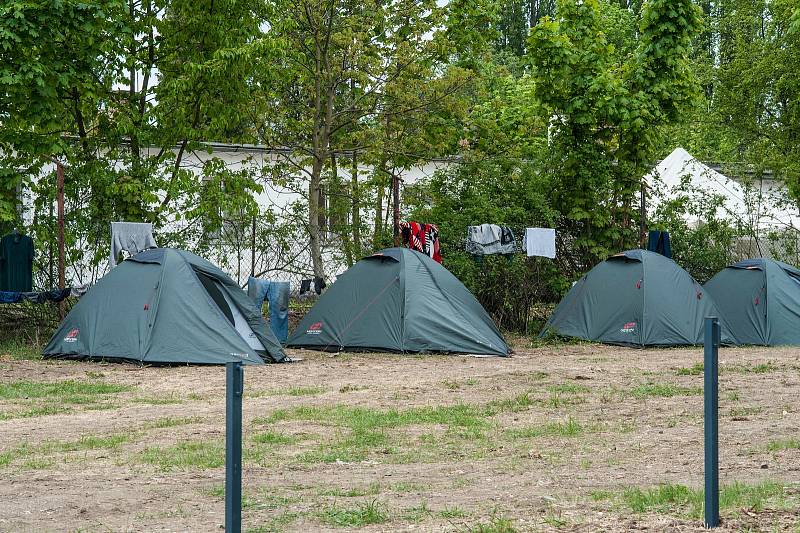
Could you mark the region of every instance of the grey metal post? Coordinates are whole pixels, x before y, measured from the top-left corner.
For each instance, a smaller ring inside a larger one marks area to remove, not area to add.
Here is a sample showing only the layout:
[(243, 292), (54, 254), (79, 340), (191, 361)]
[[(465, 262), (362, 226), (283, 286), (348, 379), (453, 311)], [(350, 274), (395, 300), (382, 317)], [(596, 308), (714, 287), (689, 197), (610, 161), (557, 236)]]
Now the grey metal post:
[(705, 527), (714, 528), (718, 526), (720, 521), (719, 512), (719, 463), (718, 436), (718, 352), (720, 341), (720, 325), (717, 317), (705, 317), (704, 357), (704, 427), (705, 449)]
[(244, 369), (241, 362), (228, 362), (226, 366), (226, 464), (225, 499), (225, 533), (241, 533), (241, 500), (242, 488), (241, 484), (242, 472), (241, 466), (242, 460), (242, 404), (244, 377)]

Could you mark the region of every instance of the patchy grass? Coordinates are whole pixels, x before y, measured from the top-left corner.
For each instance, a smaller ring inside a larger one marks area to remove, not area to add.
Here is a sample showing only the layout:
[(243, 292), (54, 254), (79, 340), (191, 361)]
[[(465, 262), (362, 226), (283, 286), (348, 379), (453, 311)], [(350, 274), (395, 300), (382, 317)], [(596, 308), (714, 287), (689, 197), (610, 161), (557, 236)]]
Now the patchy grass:
[(412, 523), (418, 523), (422, 522), (433, 515), (433, 511), (428, 507), (427, 502), (423, 502), (418, 505), (404, 509), (401, 514), (401, 517), (404, 521)]
[(22, 381), (0, 384), (0, 399), (8, 400), (29, 399), (59, 399), (66, 403), (87, 403), (93, 395), (107, 395), (130, 391), (133, 387), (122, 385), (99, 382), (84, 382), (72, 380), (58, 382), (42, 382)]
[(319, 513), (318, 517), (324, 523), (335, 527), (348, 528), (357, 528), (373, 524), (379, 524), (387, 522), (389, 518), (388, 512), (386, 506), (382, 503), (375, 500), (353, 507), (342, 507), (335, 505), (326, 508)]
[(552, 393), (569, 394), (584, 394), (590, 392), (589, 388), (585, 386), (571, 383), (562, 383), (564, 384), (553, 385), (546, 388)]
[(153, 396), (137, 397), (130, 400), (134, 403), (137, 403), (151, 405), (159, 405), (180, 404), (184, 401), (174, 393), (170, 393), (169, 395), (159, 397)]
[(590, 498), (594, 501), (601, 501), (613, 499), (614, 495), (613, 491), (605, 490), (594, 490), (589, 493)]
[[(247, 491), (241, 496), (242, 509), (276, 510), (287, 506), (287, 505), (301, 501), (300, 497), (279, 496), (272, 493), (273, 488), (263, 488), (255, 493)], [(225, 484), (219, 484), (201, 492), (212, 497), (222, 499), (225, 497)]]
[(103, 436), (86, 435), (75, 441), (45, 441), (35, 445), (31, 443), (26, 442), (0, 453), (0, 467), (6, 467), (22, 461), (21, 466), (26, 469), (43, 469), (48, 468), (54, 464), (53, 455), (60, 453), (65, 453), (81, 451), (106, 450), (118, 449), (121, 445), (134, 439), (135, 433), (121, 433)]
[(451, 390), (459, 390), (466, 386), (474, 386), (479, 382), (474, 378), (469, 378), (462, 381), (446, 379), (441, 382), (444, 388)]
[(731, 408), (730, 413), (730, 417), (746, 417), (755, 415), (760, 413), (764, 410), (760, 407), (754, 406), (746, 407), (735, 407)]
[(9, 449), (0, 453), (0, 467), (7, 467), (17, 460), (24, 458), (34, 453), (33, 451), (33, 447), (26, 443), (22, 443), (13, 448)]
[(697, 363), (690, 368), (684, 367), (678, 368), (675, 375), (682, 376), (693, 376), (700, 375), (704, 370), (704, 363)]
[(526, 392), (511, 398), (502, 400), (497, 400), (490, 402), (486, 405), (486, 409), (489, 413), (494, 414), (502, 412), (518, 412), (526, 410), (536, 403), (534, 399), (530, 397), (530, 393)]
[(765, 361), (767, 362), (755, 364), (735, 365), (725, 366), (724, 368), (720, 368), (720, 373), (729, 371), (733, 372), (746, 374), (751, 373), (758, 374), (776, 371), (779, 369), (774, 362), (770, 361)]
[(355, 392), (368, 389), (368, 388), (369, 387), (350, 384), (347, 384), (339, 388), (339, 392), (342, 393)]
[(399, 493), (412, 492), (418, 492), (423, 490), (428, 487), (424, 484), (412, 482), (397, 482), (390, 485), (389, 488), (391, 491)]
[(20, 411), (13, 411), (0, 413), (0, 421), (18, 418), (32, 418), (70, 412), (73, 411), (69, 408), (48, 404)]
[(331, 488), (323, 489), (318, 492), (320, 496), (343, 497), (349, 498), (354, 497), (373, 496), (379, 494), (381, 491), (381, 485), (378, 483), (370, 483), (372, 484), (356, 487), (352, 487), (347, 489), (343, 488)]
[(162, 471), (181, 470), (200, 470), (220, 467), (224, 465), (225, 457), (224, 445), (216, 441), (190, 441), (167, 447), (150, 447), (141, 452), (141, 461), (156, 466)]
[(474, 525), (468, 528), (469, 533), (516, 533), (517, 531), (511, 520), (501, 516), (493, 515), (489, 521), (490, 522), (482, 522)]
[(250, 528), (246, 529), (246, 533), (276, 533), (282, 531), (293, 522), (300, 518), (304, 513), (286, 511), (277, 516), (274, 517), (267, 522), (254, 528)]
[(142, 429), (148, 430), (149, 429), (162, 429), (198, 423), (204, 420), (202, 417), (163, 417), (143, 424)]
[(42, 453), (85, 451), (103, 449), (115, 449), (132, 440), (135, 435), (131, 433), (122, 433), (105, 436), (83, 436), (79, 439), (75, 441), (56, 441), (43, 443), (39, 449)]
[[(484, 405), (462, 404), (382, 410), (345, 405), (321, 406), (302, 406), (276, 410), (266, 417), (253, 420), (254, 425), (270, 425), (283, 422), (301, 421), (335, 428), (333, 435), (318, 437), (315, 446), (282, 459), (306, 464), (341, 462), (360, 462), (378, 454), (380, 461), (397, 464), (420, 462), (443, 458), (484, 458), (493, 445), (490, 432), (499, 430), (499, 424), (490, 418), (501, 413), (516, 412), (527, 409), (537, 402), (526, 392), (511, 398), (493, 401)], [(520, 435), (575, 436), (586, 429), (573, 419), (560, 423), (553, 423), (540, 428), (529, 429)], [(438, 426), (434, 430), (410, 434), (400, 429), (411, 426)], [(266, 454), (259, 452), (262, 457), (260, 464), (266, 464), (276, 459), (274, 453)]]
[(51, 458), (41, 457), (35, 457), (26, 460), (21, 464), (21, 468), (27, 470), (45, 470), (51, 468), (56, 462)]
[(544, 424), (535, 426), (531, 426), (520, 429), (510, 429), (506, 430), (506, 434), (510, 439), (531, 438), (542, 437), (546, 436), (551, 437), (574, 437), (583, 434), (587, 429), (573, 418), (569, 417), (565, 422), (551, 422)]
[(252, 441), (259, 444), (291, 445), (301, 441), (300, 437), (292, 435), (287, 435), (282, 433), (267, 431), (268, 432), (258, 433), (252, 437)]
[(650, 382), (648, 383), (639, 385), (630, 391), (631, 395), (636, 398), (642, 398), (657, 397), (661, 398), (679, 396), (702, 395), (702, 388), (698, 387), (684, 387), (666, 383), (656, 383)]
[(800, 440), (793, 438), (781, 440), (774, 440), (769, 442), (767, 446), (768, 450), (773, 452), (778, 451), (794, 449), (800, 449)]
[(269, 396), (287, 396), (294, 397), (313, 396), (321, 394), (325, 392), (324, 388), (314, 386), (308, 387), (300, 387), (296, 386), (285, 389), (275, 389), (255, 390), (251, 392), (246, 392), (244, 396), (255, 398)]
[(344, 426), (354, 431), (365, 431), (391, 428), (419, 424), (438, 424), (465, 427), (487, 425), (484, 420), (485, 414), (480, 408), (467, 404), (458, 404), (450, 406), (419, 407), (402, 410), (380, 410), (342, 405), (330, 406), (303, 406), (292, 409), (280, 409), (273, 412), (271, 416), (254, 420), (254, 424), (271, 424), (276, 422), (293, 420), (308, 421), (322, 424)]
[(555, 409), (573, 405), (581, 404), (586, 402), (586, 398), (583, 396), (579, 396), (571, 394), (565, 394), (557, 392), (554, 392), (545, 400), (541, 402), (543, 406)]
[[(682, 485), (665, 484), (651, 489), (632, 488), (624, 490), (622, 497), (624, 504), (632, 511), (638, 513), (653, 512), (665, 514), (679, 514), (694, 518), (702, 518), (704, 501), (704, 490), (692, 489)], [(743, 508), (758, 512), (768, 507), (775, 508), (785, 508), (800, 504), (800, 500), (796, 497), (789, 499), (784, 485), (769, 480), (757, 485), (750, 485), (738, 482), (722, 487), (720, 491), (720, 512)]]
[(469, 514), (464, 510), (456, 506), (446, 506), (436, 514), (441, 518), (451, 520), (451, 519), (466, 518)]
[(0, 342), (0, 355), (4, 355), (8, 356), (13, 360), (41, 360), (42, 358), (41, 354), (42, 348), (40, 346), (29, 343), (23, 342), (18, 339), (12, 339)]

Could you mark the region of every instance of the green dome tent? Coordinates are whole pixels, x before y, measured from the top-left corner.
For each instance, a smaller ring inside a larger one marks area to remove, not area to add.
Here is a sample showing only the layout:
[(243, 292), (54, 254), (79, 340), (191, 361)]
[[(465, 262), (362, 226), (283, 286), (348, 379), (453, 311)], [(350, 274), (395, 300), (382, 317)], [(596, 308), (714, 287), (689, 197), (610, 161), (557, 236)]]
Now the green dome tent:
[(282, 361), (285, 357), (280, 345), (258, 310), (242, 289), (220, 269), (198, 256), (177, 249), (159, 248), (141, 252), (114, 268), (83, 296), (66, 317), (44, 350), (44, 358), (60, 358), (128, 360), (146, 363), (167, 363), (220, 364), (235, 361), (251, 364)]
[(705, 290), (712, 296), (737, 343), (759, 345), (800, 345), (800, 270), (781, 262), (765, 259), (748, 259), (727, 267), (718, 273), (704, 285)]
[(369, 350), (399, 352), (436, 352), (499, 356), (508, 356), (509, 349), (500, 332), (480, 304), (456, 277), (427, 255), (403, 248), (390, 248), (363, 259), (340, 276), (337, 280), (321, 297), (288, 338), (287, 345), (328, 351), (349, 350)]
[[(540, 336), (553, 332), (559, 335), (613, 344), (644, 346), (667, 346), (703, 344), (703, 320), (705, 316), (720, 316), (713, 300), (706, 295), (701, 287), (689, 274), (670, 259), (656, 253), (637, 249), (617, 254), (596, 266), (575, 284), (555, 309)], [(726, 344), (730, 339), (723, 324), (722, 339)]]

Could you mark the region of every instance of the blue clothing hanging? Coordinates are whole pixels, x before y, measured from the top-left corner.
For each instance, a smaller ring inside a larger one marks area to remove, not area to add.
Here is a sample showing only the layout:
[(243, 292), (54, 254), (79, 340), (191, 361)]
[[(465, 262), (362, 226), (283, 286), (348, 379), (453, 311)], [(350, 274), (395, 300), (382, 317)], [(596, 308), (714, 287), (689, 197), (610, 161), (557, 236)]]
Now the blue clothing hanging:
[(251, 276), (248, 280), (248, 295), (256, 304), (260, 308), (266, 298), (269, 304), (269, 320), (270, 326), (277, 339), (282, 343), (285, 343), (288, 337), (288, 316), (290, 283), (284, 281), (262, 280)]

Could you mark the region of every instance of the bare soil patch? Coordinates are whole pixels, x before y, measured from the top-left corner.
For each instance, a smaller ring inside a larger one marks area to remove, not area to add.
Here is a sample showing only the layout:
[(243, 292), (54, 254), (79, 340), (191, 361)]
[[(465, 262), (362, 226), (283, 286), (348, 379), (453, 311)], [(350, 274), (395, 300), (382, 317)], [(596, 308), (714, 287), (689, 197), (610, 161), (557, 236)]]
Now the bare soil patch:
[[(636, 350), (591, 344), (538, 346), (517, 340), (515, 356), (508, 359), (374, 354), (330, 354), (294, 350), (303, 362), (246, 369), (244, 500), (244, 527), (253, 531), (363, 530), (468, 531), (483, 525), (486, 531), (568, 530), (573, 531), (701, 531), (702, 524), (691, 504), (691, 491), (702, 488), (702, 348)], [(0, 531), (218, 531), (224, 520), (224, 367), (142, 367), (120, 364), (15, 360), (0, 355)], [(800, 350), (785, 348), (723, 348), (720, 354), (721, 484), (739, 486), (744, 495), (723, 511), (723, 530), (798, 531), (800, 492)], [(64, 382), (117, 385), (120, 390), (89, 386), (63, 393), (39, 385)], [(28, 381), (37, 397), (23, 397), (6, 387)], [(671, 486), (679, 495), (668, 497), (654, 490)]]

